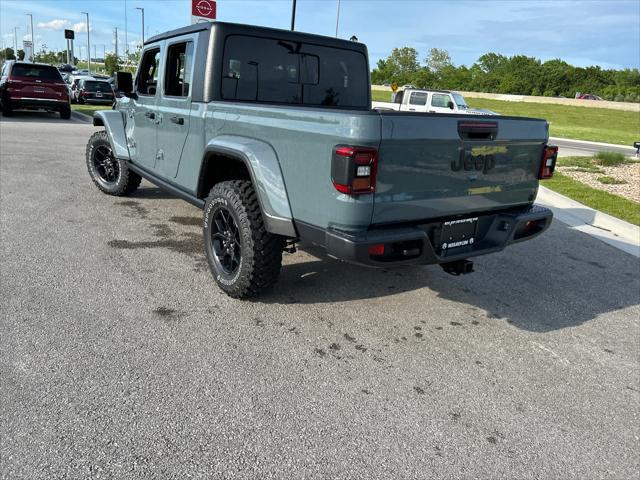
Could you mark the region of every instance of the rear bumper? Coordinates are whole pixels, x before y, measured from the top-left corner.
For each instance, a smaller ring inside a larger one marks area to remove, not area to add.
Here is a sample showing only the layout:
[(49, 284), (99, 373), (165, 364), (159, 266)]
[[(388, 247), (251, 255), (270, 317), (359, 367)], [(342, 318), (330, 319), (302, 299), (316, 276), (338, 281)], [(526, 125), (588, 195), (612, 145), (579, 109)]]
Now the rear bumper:
[[(379, 267), (394, 265), (429, 264), (440, 264), (501, 251), (508, 245), (535, 238), (549, 228), (553, 215), (551, 210), (535, 205), (524, 208), (476, 215), (478, 219), (477, 235), (473, 244), (445, 250), (437, 246), (442, 244), (439, 237), (445, 219), (430, 223), (399, 227), (376, 228), (361, 233), (353, 234), (332, 230), (324, 231), (324, 245), (329, 255), (348, 262)], [(369, 250), (371, 245), (385, 244), (390, 254), (383, 256), (371, 256)], [(306, 240), (302, 234), (301, 240)]]
[(7, 98), (8, 102), (11, 108), (16, 109), (35, 109), (37, 108), (59, 110), (65, 108), (70, 108), (69, 101), (60, 99), (30, 98), (32, 97), (19, 97), (15, 98)]

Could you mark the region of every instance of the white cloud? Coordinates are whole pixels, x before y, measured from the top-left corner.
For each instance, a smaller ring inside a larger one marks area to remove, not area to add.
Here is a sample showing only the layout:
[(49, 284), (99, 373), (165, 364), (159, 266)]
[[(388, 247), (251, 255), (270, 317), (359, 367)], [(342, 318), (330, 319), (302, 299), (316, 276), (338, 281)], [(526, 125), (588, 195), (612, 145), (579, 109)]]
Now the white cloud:
[(68, 20), (58, 19), (54, 19), (48, 22), (40, 22), (37, 24), (37, 28), (48, 30), (52, 30), (57, 31), (62, 30), (69, 25), (70, 22)]
[[(77, 33), (87, 33), (86, 22), (80, 22), (78, 23), (73, 24), (72, 29)], [(90, 24), (89, 27), (90, 31), (93, 31), (93, 25)]]

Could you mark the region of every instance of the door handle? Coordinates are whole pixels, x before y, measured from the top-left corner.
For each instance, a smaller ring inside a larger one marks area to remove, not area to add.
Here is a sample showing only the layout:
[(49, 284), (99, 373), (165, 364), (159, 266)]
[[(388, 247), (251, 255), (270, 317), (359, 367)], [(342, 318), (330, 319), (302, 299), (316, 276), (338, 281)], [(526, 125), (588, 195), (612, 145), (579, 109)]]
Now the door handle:
[(170, 118), (170, 120), (171, 122), (179, 125), (184, 125), (184, 118), (182, 117), (174, 116)]
[(437, 113), (433, 110), (429, 110), (429, 113)]
[(154, 120), (156, 116), (155, 117), (155, 113), (151, 111), (147, 111), (145, 114), (145, 117), (150, 118), (148, 119)]

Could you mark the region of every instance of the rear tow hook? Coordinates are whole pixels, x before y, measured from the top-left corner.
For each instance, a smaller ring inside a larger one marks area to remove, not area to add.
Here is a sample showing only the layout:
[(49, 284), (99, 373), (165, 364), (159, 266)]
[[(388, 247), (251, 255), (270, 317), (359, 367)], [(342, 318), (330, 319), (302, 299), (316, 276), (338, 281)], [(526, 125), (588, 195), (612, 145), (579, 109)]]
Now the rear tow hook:
[(474, 272), (473, 266), (473, 262), (465, 259), (441, 264), (440, 265), (446, 273), (456, 276), (467, 274)]

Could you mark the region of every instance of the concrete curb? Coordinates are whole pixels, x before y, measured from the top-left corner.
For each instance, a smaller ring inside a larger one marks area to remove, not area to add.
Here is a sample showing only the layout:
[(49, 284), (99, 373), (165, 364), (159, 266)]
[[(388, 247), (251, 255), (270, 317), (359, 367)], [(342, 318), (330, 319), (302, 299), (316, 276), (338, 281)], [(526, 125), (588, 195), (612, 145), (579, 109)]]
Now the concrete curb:
[(536, 202), (551, 209), (556, 219), (576, 229), (599, 239), (604, 242), (630, 254), (640, 258), (640, 227), (616, 218), (602, 212), (598, 211), (540, 185)]
[(76, 111), (72, 110), (72, 117), (75, 119), (84, 123), (93, 123), (93, 117)]

